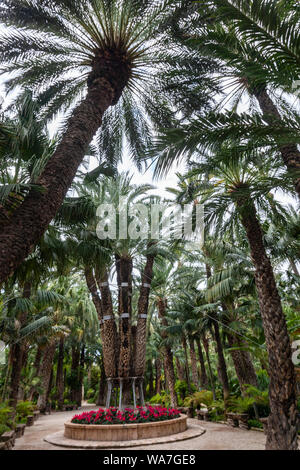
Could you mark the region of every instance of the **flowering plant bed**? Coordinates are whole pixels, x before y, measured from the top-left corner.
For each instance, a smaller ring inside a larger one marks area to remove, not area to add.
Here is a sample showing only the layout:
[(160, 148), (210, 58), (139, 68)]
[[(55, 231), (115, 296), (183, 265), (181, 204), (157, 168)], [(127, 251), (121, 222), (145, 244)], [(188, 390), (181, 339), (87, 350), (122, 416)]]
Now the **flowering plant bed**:
[(76, 415), (72, 418), (71, 423), (85, 425), (97, 425), (128, 424), (132, 424), (156, 422), (171, 420), (180, 417), (180, 411), (173, 408), (166, 408), (159, 406), (148, 406), (146, 407), (137, 407), (137, 409), (126, 408), (122, 411), (116, 408), (112, 407), (105, 409), (100, 408), (96, 411), (85, 412), (79, 415)]

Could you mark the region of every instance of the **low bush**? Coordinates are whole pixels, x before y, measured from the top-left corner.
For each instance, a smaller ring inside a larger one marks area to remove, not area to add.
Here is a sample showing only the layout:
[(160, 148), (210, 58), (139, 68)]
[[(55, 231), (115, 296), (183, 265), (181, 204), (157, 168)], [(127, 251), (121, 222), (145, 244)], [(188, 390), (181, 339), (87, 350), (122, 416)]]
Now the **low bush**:
[(31, 401), (21, 401), (17, 403), (16, 410), (16, 421), (19, 422), (20, 422), (26, 418), (28, 417), (26, 416), (32, 415), (36, 407), (35, 406)]

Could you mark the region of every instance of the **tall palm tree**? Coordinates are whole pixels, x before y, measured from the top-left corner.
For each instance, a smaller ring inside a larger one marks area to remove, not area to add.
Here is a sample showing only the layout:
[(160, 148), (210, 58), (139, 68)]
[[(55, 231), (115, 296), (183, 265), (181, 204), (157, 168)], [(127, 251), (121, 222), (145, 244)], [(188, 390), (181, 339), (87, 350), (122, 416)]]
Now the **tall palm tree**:
[[(277, 288), (273, 269), (264, 244), (263, 233), (256, 205), (262, 210), (272, 210), (284, 219), (284, 211), (275, 201), (270, 192), (274, 187), (281, 187), (285, 190), (290, 189), (288, 177), (281, 171), (271, 170), (270, 156), (266, 154), (258, 156), (256, 151), (243, 150), (237, 144), (228, 148), (224, 147), (214, 156), (206, 156), (206, 162), (202, 164), (195, 162), (196, 172), (202, 175), (199, 181), (199, 195), (202, 194), (202, 202), (207, 203), (206, 214), (206, 220), (209, 225), (214, 221), (215, 234), (221, 236), (229, 230), (239, 230), (242, 223), (249, 244), (252, 261), (255, 269), (255, 281), (264, 328), (269, 359), (270, 386), (269, 390), (271, 413), (269, 419), (269, 423), (266, 447), (270, 449), (297, 449), (295, 378), (294, 368), (291, 358), (291, 352), (290, 341), (280, 298)], [(181, 144), (173, 141), (173, 148), (166, 144), (162, 159), (172, 159)], [(207, 175), (216, 175), (210, 181)], [(194, 144), (198, 137), (194, 136)], [(228, 217), (223, 216), (227, 213)]]
[[(263, 241), (263, 233), (256, 207), (255, 202), (263, 205), (263, 194), (266, 194), (266, 176), (261, 174), (261, 170), (254, 168), (247, 158), (241, 164), (237, 163), (237, 159), (242, 157), (238, 154), (232, 157), (231, 164), (221, 162), (219, 165), (214, 161), (214, 172), (217, 178), (208, 188), (205, 199), (211, 201), (213, 209), (208, 216), (211, 220), (220, 215), (219, 210), (223, 204), (233, 203), (238, 216), (245, 230), (250, 249), (251, 256), (255, 269), (255, 281), (264, 328), (269, 359), (270, 386), (269, 391), (271, 414), (270, 413), (266, 449), (297, 449), (295, 382), (294, 366), (291, 360), (291, 352), (289, 336), (279, 294), (277, 288), (273, 269)], [(264, 189), (259, 191), (260, 179), (264, 180)], [(236, 152), (231, 147), (230, 151), (232, 155)], [(274, 201), (271, 199), (271, 207), (274, 207)], [(275, 184), (270, 178), (269, 185)], [(225, 152), (227, 159), (229, 153)], [(264, 201), (269, 201), (267, 196)]]
[[(6, 225), (5, 232), (0, 233), (0, 282), (4, 281), (31, 251), (55, 215), (64, 198), (81, 163), (88, 145), (103, 121), (105, 111), (118, 103), (124, 90), (132, 100), (136, 94), (139, 99), (151, 102), (151, 91), (147, 95), (146, 91), (157, 90), (157, 73), (164, 61), (158, 47), (162, 43), (169, 18), (174, 8), (171, 1), (143, 2), (132, 0), (127, 1), (89, 0), (80, 1), (56, 0), (52, 1), (22, 0), (5, 0), (1, 3), (0, 18), (7, 26), (12, 26), (1, 39), (1, 59), (6, 65), (6, 72), (19, 72), (10, 80), (8, 87), (27, 85), (36, 90), (41, 103), (47, 107), (58, 101), (58, 107), (74, 108), (60, 142), (36, 182), (42, 191), (38, 193), (31, 191)], [(75, 105), (82, 92), (85, 96)]]

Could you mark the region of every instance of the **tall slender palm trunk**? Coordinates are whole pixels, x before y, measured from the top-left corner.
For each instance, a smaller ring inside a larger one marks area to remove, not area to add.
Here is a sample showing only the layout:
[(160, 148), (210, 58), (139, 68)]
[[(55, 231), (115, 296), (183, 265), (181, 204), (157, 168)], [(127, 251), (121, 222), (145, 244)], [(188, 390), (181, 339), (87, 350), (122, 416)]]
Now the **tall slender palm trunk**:
[(226, 362), (225, 359), (223, 351), (223, 345), (221, 339), (219, 328), (217, 321), (214, 321), (213, 325), (214, 331), (214, 335), (216, 343), (216, 347), (218, 359), (218, 373), (221, 383), (222, 383), (224, 400), (225, 406), (226, 407), (230, 393), (229, 383), (228, 379)]
[(185, 381), (185, 369), (183, 365), (182, 365), (178, 356), (176, 356), (175, 359), (177, 374), (178, 379), (181, 381)]
[(58, 409), (62, 409), (63, 408), (64, 400), (64, 379), (63, 372), (64, 350), (64, 337), (60, 337), (59, 347), (57, 365), (56, 383), (57, 393)]
[[(254, 366), (248, 351), (241, 349), (239, 350), (234, 350), (230, 351), (237, 376), (240, 385), (241, 391), (243, 394), (246, 385), (252, 385), (256, 387), (258, 386), (258, 382), (257, 377)], [(243, 348), (247, 347), (247, 343), (237, 336), (228, 332), (227, 336), (230, 347), (232, 348), (236, 347)]]
[(197, 348), (198, 352), (198, 356), (200, 365), (200, 384), (201, 388), (203, 388), (207, 387), (208, 383), (208, 380), (206, 371), (204, 358), (202, 349), (201, 344), (200, 338), (198, 336), (196, 339)]
[(8, 278), (27, 256), (31, 253), (57, 212), (76, 174), (78, 167), (82, 162), (88, 146), (96, 132), (101, 125), (104, 112), (112, 105), (116, 104), (130, 77), (130, 67), (127, 63), (111, 53), (107, 53), (105, 57), (101, 56), (95, 58), (92, 71), (89, 77), (87, 95), (74, 110), (68, 122), (68, 126), (56, 150), (42, 172), (37, 182), (42, 191), (32, 190), (6, 223), (5, 228), (0, 234), (0, 285)]
[(184, 352), (185, 358), (185, 370), (186, 380), (188, 387), (188, 392), (191, 393), (191, 385), (189, 369), (188, 354), (187, 347), (187, 343), (186, 339), (185, 334), (183, 334), (182, 339), (182, 344)]
[[(277, 122), (278, 123), (282, 120), (279, 112), (276, 106), (270, 97), (265, 87), (261, 87), (254, 90), (254, 94), (256, 98), (263, 113), (264, 117), (268, 124), (272, 125)], [(283, 161), (287, 168), (293, 172), (297, 171), (298, 175), (299, 175), (300, 167), (300, 151), (295, 143), (279, 145), (279, 150), (282, 156)], [(298, 195), (300, 197), (300, 177), (298, 176), (294, 178), (295, 180), (295, 188)]]
[[(170, 346), (166, 343), (163, 348), (164, 352), (164, 364), (166, 379), (168, 386), (170, 394), (171, 402), (172, 407), (178, 407), (178, 400), (177, 395), (175, 389), (175, 377), (173, 359), (173, 355)], [(162, 323), (162, 324), (165, 327), (169, 325), (165, 316), (167, 303), (166, 299), (160, 298), (158, 300), (158, 313)], [(165, 341), (168, 335), (164, 330), (162, 333), (162, 337)]]
[(147, 318), (149, 299), (150, 289), (153, 272), (154, 256), (153, 254), (148, 254), (146, 259), (146, 263), (142, 275), (139, 299), (138, 302), (138, 315), (136, 337), (136, 344), (134, 366), (135, 364), (135, 376), (143, 376), (145, 368), (146, 352), (146, 344), (147, 322)]
[(160, 357), (155, 360), (155, 394), (160, 394), (161, 392), (161, 383), (162, 369)]
[(47, 400), (47, 396), (50, 382), (54, 356), (56, 348), (56, 339), (51, 338), (47, 347), (45, 348), (42, 361), (40, 372), (41, 383), (42, 391), (39, 395), (37, 403), (38, 408), (42, 411), (46, 410)]
[[(17, 403), (22, 369), (25, 350), (25, 346), (24, 341), (19, 340), (12, 346), (11, 353), (12, 362), (11, 373), (10, 391), (9, 398), (9, 405), (15, 410)], [(23, 290), (23, 298), (30, 298), (31, 292), (31, 285), (29, 282), (25, 282)], [(21, 329), (25, 324), (27, 320), (28, 312), (24, 311), (21, 315), (19, 319)]]
[(193, 337), (189, 337), (190, 352), (191, 364), (192, 374), (192, 378), (193, 382), (197, 389), (199, 386), (199, 381), (197, 365), (196, 355), (194, 339)]
[(206, 356), (207, 364), (208, 366), (210, 383), (213, 395), (213, 399), (216, 400), (216, 396), (215, 385), (214, 376), (212, 370), (210, 358), (209, 349), (209, 343), (208, 339), (205, 334), (203, 334), (202, 339), (203, 344)]
[(298, 448), (297, 437), (297, 421), (296, 386), (294, 366), (291, 359), (291, 351), (290, 340), (287, 328), (285, 316), (282, 309), (281, 300), (277, 289), (272, 266), (266, 252), (263, 240), (263, 234), (257, 216), (255, 207), (252, 202), (241, 197), (238, 201), (242, 223), (245, 229), (250, 247), (251, 256), (255, 267), (255, 280), (263, 323), (269, 359), (269, 372), (270, 378), (269, 395), (271, 412), (269, 417), (266, 449), (294, 450)]
[(104, 405), (105, 401), (106, 380), (106, 379), (103, 356), (101, 356), (100, 369), (100, 377), (98, 395), (97, 400), (96, 402), (97, 406)]

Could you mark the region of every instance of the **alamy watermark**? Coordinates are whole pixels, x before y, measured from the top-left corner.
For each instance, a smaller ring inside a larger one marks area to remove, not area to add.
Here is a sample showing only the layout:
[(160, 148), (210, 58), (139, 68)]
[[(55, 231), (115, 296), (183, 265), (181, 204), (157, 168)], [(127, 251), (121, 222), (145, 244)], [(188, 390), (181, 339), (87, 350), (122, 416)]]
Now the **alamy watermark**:
[(97, 210), (97, 217), (100, 219), (97, 225), (96, 232), (99, 239), (124, 240), (128, 239), (137, 240), (184, 240), (186, 249), (201, 249), (204, 242), (204, 209), (202, 204), (186, 204), (181, 206), (180, 204), (147, 204), (139, 203), (127, 205), (127, 198), (120, 198), (118, 209), (112, 204), (101, 204)]

